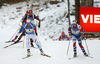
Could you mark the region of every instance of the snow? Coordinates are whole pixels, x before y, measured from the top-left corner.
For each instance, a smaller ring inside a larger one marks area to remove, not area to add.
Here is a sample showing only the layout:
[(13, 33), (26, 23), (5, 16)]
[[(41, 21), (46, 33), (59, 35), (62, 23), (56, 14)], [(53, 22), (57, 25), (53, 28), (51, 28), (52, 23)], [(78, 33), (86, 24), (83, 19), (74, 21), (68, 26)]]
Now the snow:
[[(38, 32), (41, 36), (45, 36), (46, 38), (44, 39), (47, 39), (58, 40), (58, 39), (61, 34), (61, 32), (65, 30), (66, 34), (68, 34), (67, 30), (64, 29), (68, 29), (68, 19), (66, 18), (67, 12), (66, 13), (67, 9), (67, 5), (66, 2), (59, 3), (54, 5), (52, 5), (48, 3), (47, 6), (49, 8), (45, 8), (47, 7), (43, 5), (43, 2), (41, 2), (40, 1), (41, 5), (38, 10), (36, 10), (37, 6), (36, 9), (34, 6), (33, 11), (37, 16), (38, 12), (40, 16), (41, 21), (42, 19), (41, 25), (41, 29), (38, 30)], [(19, 27), (18, 23), (20, 23), (21, 26), (21, 22), (20, 21), (22, 17), (23, 17), (25, 13), (27, 8), (26, 6), (26, 2), (22, 2), (17, 4), (11, 5), (5, 4), (8, 6), (3, 6), (0, 10), (1, 13), (0, 14), (2, 17), (0, 17), (0, 29), (6, 29), (4, 28), (11, 29), (16, 29), (16, 31)], [(34, 2), (34, 4), (37, 4), (37, 2)], [(56, 7), (59, 5), (61, 7)], [(19, 7), (22, 9), (17, 9)], [(43, 11), (39, 11), (42, 9), (43, 9)], [(31, 3), (31, 2), (32, 1), (28, 2)], [(38, 22), (35, 22), (36, 20), (34, 22), (36, 23)], [(56, 34), (56, 38), (55, 36)], [(43, 19), (45, 20), (42, 20)]]
[[(23, 43), (19, 43), (10, 47), (9, 47), (5, 49), (3, 47), (12, 43), (1, 43), (4, 41), (0, 41), (1, 42), (0, 45), (0, 64), (79, 64), (77, 63), (84, 64), (98, 64), (100, 63), (99, 59), (100, 61), (100, 54), (99, 56), (100, 52), (99, 49), (100, 43), (99, 43), (100, 41), (98, 40), (87, 40), (88, 48), (89, 48), (90, 56), (91, 56), (94, 58), (92, 59), (88, 57), (85, 57), (81, 51), (78, 45), (77, 44), (78, 55), (80, 55), (76, 58), (69, 60), (68, 59), (68, 58), (73, 56), (72, 44), (72, 40), (71, 42), (69, 50), (69, 54), (67, 56), (66, 54), (69, 42), (70, 41), (41, 41), (42, 43), (42, 47), (45, 53), (52, 56), (50, 57), (52, 58), (45, 57), (40, 55), (40, 53), (38, 49), (31, 48), (31, 54), (34, 56), (30, 56), (32, 57), (25, 59), (21, 59), (26, 56), (26, 51), (27, 53), (26, 48), (25, 44), (23, 49), (22, 47)], [(87, 49), (86, 46), (84, 41), (83, 40), (83, 45), (87, 51)], [(2, 37), (1, 39), (3, 39)]]
[[(51, 56), (51, 58), (45, 57), (40, 55), (40, 51), (39, 50), (34, 48), (30, 48), (31, 50), (31, 54), (34, 56), (30, 56), (32, 57), (25, 59), (21, 59), (27, 55), (26, 46), (25, 42), (24, 44), (24, 48), (21, 47), (23, 47), (23, 43), (19, 43), (10, 47), (9, 47), (5, 49), (2, 47), (6, 47), (5, 46), (13, 43), (3, 43), (9, 39), (9, 37), (11, 37), (16, 30), (0, 30), (0, 36), (3, 36), (1, 37), (0, 37), (1, 41), (0, 39), (0, 64), (68, 64), (66, 63), (71, 64), (79, 64), (77, 63), (84, 64), (98, 64), (100, 63), (99, 59), (100, 61), (100, 54), (99, 56), (100, 52), (99, 50), (100, 44), (100, 40), (95, 40), (97, 39), (92, 40), (88, 40), (86, 41), (89, 49), (90, 55), (91, 56), (94, 58), (92, 59), (88, 57), (85, 57), (80, 49), (77, 42), (77, 51), (78, 57), (70, 60), (67, 59), (73, 56), (73, 44), (72, 39), (70, 43), (69, 51), (68, 55), (66, 55), (69, 42), (70, 41), (55, 41), (49, 40), (45, 41), (43, 37), (39, 36), (39, 40), (41, 41), (42, 47), (45, 53)], [(84, 39), (83, 41), (83, 45), (87, 53), (87, 50), (86, 45)], [(35, 43), (34, 45), (36, 46)], [(11, 32), (13, 33), (10, 33)], [(5, 34), (2, 34), (3, 33)]]

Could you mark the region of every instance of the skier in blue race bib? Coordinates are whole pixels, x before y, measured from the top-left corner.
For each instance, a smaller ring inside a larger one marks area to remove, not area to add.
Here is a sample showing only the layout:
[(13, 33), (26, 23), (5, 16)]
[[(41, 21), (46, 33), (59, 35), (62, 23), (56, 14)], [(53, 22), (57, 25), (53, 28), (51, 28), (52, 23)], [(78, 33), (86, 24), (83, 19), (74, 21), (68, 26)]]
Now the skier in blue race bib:
[[(82, 30), (83, 31), (84, 39), (86, 39), (85, 35), (85, 31), (84, 30), (81, 26), (76, 23), (78, 22), (74, 20), (72, 24), (71, 25), (68, 30), (69, 34), (69, 37), (72, 38), (73, 44), (74, 57), (78, 56), (77, 55), (77, 49), (76, 44), (76, 40), (78, 40), (78, 43), (81, 49), (85, 56), (89, 56), (88, 55), (85, 50), (83, 46), (82, 45), (81, 34), (80, 30)], [(72, 36), (71, 34), (72, 31)]]
[(33, 23), (32, 24), (30, 19), (27, 19), (26, 23), (23, 24), (20, 30), (16, 36), (19, 36), (19, 34), (25, 31), (26, 36), (26, 40), (27, 52), (27, 56), (30, 56), (30, 47), (29, 42), (30, 44), (30, 39), (32, 39), (35, 43), (39, 49), (41, 53), (42, 56), (44, 53), (36, 37), (37, 34), (38, 36), (37, 32), (36, 27)]
[[(35, 19), (39, 20), (38, 28), (39, 27), (40, 29), (40, 24), (41, 20), (40, 20), (38, 15), (37, 17), (33, 12), (34, 11), (30, 10), (29, 11), (28, 10), (22, 19), (21, 18), (22, 25), (27, 22), (27, 18), (28, 18), (32, 21), (31, 22), (33, 21), (34, 23), (34, 19)], [(23, 36), (25, 36), (25, 31), (21, 33), (20, 36), (16, 42), (15, 39), (16, 41), (17, 36), (15, 36), (15, 38), (11, 41), (15, 41), (15, 44), (16, 43), (20, 41)], [(33, 41), (34, 40), (30, 39), (31, 46), (34, 47), (33, 42)]]

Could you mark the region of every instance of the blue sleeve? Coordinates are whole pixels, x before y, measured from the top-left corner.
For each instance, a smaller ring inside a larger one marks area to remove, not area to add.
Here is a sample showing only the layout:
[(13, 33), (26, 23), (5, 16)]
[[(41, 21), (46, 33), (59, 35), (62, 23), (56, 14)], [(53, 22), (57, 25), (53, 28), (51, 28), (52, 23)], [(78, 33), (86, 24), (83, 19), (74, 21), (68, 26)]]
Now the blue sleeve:
[(85, 31), (83, 28), (83, 33), (84, 35)]
[(21, 28), (19, 31), (19, 33), (24, 32), (24, 28), (26, 24), (26, 22)]
[(21, 18), (21, 23), (23, 19), (24, 20), (27, 16), (27, 14), (26, 13), (22, 19)]
[(73, 28), (73, 24), (71, 24), (71, 28)]
[(36, 28), (36, 24), (35, 26), (33, 23), (31, 23), (34, 28)]
[(69, 35), (71, 35), (71, 27), (69, 27), (68, 30)]

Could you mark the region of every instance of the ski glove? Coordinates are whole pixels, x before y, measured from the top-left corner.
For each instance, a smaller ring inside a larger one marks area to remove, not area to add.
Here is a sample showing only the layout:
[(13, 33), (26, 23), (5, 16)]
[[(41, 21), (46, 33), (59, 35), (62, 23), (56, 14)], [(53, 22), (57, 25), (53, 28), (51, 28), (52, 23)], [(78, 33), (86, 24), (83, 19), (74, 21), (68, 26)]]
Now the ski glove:
[(40, 22), (38, 25), (39, 29), (40, 27)]
[(36, 36), (38, 35), (37, 32), (35, 32)]
[(69, 36), (69, 40), (71, 40), (72, 36), (70, 34)]
[(86, 40), (86, 36), (83, 36), (83, 39)]

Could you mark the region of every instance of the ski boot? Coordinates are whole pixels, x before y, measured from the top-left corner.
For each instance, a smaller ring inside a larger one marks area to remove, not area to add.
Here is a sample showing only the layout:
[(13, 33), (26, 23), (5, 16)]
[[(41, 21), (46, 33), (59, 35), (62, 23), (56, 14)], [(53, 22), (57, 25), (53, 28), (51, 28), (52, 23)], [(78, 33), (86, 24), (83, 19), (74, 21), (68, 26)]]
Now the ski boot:
[(41, 55), (45, 55), (45, 54), (42, 49), (40, 49)]
[(74, 56), (72, 57), (77, 57), (77, 53), (75, 49), (74, 51)]
[(19, 42), (19, 40), (18, 40), (14, 42), (15, 44)]
[(85, 51), (85, 49), (83, 52), (85, 56), (89, 56), (88, 55)]
[(27, 56), (30, 56), (30, 49), (27, 49)]

